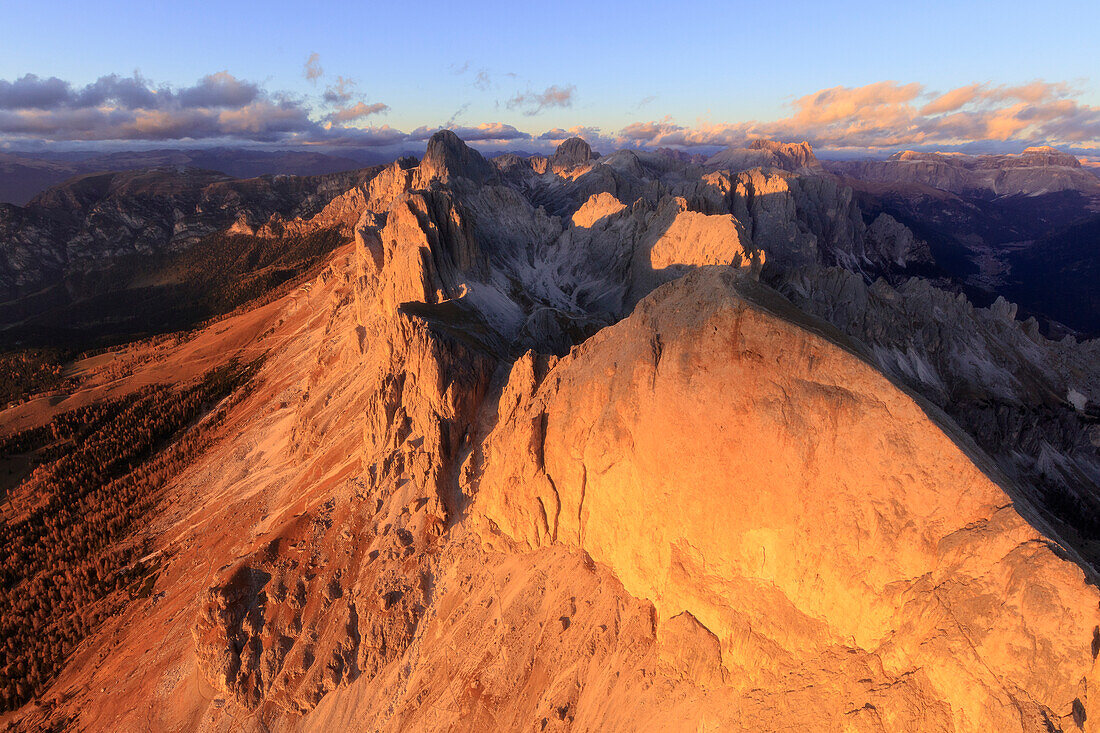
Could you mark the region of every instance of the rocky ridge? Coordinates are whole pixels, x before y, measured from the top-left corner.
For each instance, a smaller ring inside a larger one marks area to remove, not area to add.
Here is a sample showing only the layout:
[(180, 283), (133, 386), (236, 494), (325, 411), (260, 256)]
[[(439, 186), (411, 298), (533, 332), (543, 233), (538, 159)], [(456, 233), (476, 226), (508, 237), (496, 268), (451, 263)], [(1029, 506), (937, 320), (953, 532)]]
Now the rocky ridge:
[(950, 153), (903, 151), (895, 154), (885, 161), (831, 161), (826, 164), (829, 171), (868, 181), (896, 183), (918, 183), (953, 193), (993, 197), (1016, 195), (1034, 196), (1066, 190), (1079, 191), (1091, 197), (1100, 197), (1100, 183), (1084, 169), (1076, 157), (1047, 146), (1028, 148), (1018, 155), (970, 155)]
[(731, 147), (719, 152), (707, 159), (705, 165), (716, 168), (740, 170), (758, 167), (773, 167), (793, 172), (821, 174), (824, 170), (808, 142), (794, 143), (785, 143), (758, 138), (745, 147)]
[[(152, 600), (138, 601), (73, 660), (55, 684), (56, 704), (22, 711), (27, 726), (70, 712), (86, 727), (343, 728), (371, 720), (377, 729), (629, 729), (1074, 730), (1095, 728), (1100, 704), (1094, 693), (1098, 606), (1091, 536), (1078, 526), (1089, 505), (1049, 500), (1056, 481), (1081, 503), (1098, 497), (1092, 436), (1097, 344), (1046, 340), (1002, 301), (985, 310), (910, 273), (928, 258), (927, 244), (887, 214), (866, 222), (851, 189), (828, 177), (772, 167), (741, 170), (626, 150), (596, 160), (571, 141), (550, 161), (485, 160), (450, 133), (439, 133), (419, 166), (396, 162), (338, 204), (333, 218), (354, 222), (354, 242), (336, 251), (315, 281), (254, 313), (234, 316), (147, 369), (215, 353), (226, 334), (264, 333), (240, 348), (268, 354), (254, 393), (233, 412), (215, 448), (171, 484), (169, 510), (147, 529), (165, 564)], [(109, 639), (110, 656), (96, 660), (90, 650)], [(166, 640), (154, 653), (147, 648), (151, 633)]]
[(315, 216), (335, 198), (375, 175), (377, 168), (311, 177), (269, 176), (239, 181), (217, 172), (182, 167), (81, 175), (37, 195), (24, 207), (0, 204), (0, 297), (6, 300), (51, 285), (68, 275), (109, 266), (114, 261), (131, 254), (147, 254), (182, 249), (205, 236), (228, 229), (252, 232), (274, 221), (277, 229), (280, 221)]

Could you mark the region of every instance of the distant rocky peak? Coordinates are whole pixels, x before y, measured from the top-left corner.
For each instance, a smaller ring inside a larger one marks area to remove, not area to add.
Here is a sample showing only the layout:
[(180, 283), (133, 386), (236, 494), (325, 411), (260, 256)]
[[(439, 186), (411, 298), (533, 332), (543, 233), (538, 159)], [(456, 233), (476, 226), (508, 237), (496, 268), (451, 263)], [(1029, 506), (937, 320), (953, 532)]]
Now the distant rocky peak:
[(767, 139), (752, 140), (747, 147), (732, 146), (715, 154), (705, 164), (711, 167), (726, 168), (733, 170), (743, 170), (754, 167), (770, 167), (796, 172), (819, 172), (821, 167), (810, 144), (805, 141), (798, 143), (788, 143)]
[(784, 143), (779, 141), (767, 139), (758, 139), (751, 142), (749, 146), (749, 150), (762, 150), (767, 151), (780, 158), (785, 159), (801, 167), (808, 167), (817, 162), (812, 146), (806, 140), (799, 143)]
[(1021, 153), (989, 154), (974, 155), (958, 152), (929, 151), (925, 152), (909, 150), (897, 152), (887, 160), (896, 162), (934, 162), (969, 168), (1003, 168), (1033, 166), (1050, 166), (1076, 168), (1082, 167), (1079, 159), (1075, 156), (1048, 145), (1025, 148)]
[(447, 182), (455, 178), (464, 178), (479, 183), (485, 183), (496, 177), (495, 169), (480, 153), (466, 145), (452, 130), (439, 130), (429, 140), (424, 157), (420, 164), (419, 173), (419, 183), (426, 186), (432, 180)]
[(1048, 145), (1029, 147), (1024, 150), (1021, 156), (1038, 165), (1053, 165), (1057, 166), (1077, 168), (1081, 167), (1080, 160), (1074, 155), (1066, 153)]
[(599, 153), (594, 153), (588, 142), (578, 137), (573, 137), (561, 143), (550, 159), (550, 168), (569, 168), (587, 163), (599, 157)]

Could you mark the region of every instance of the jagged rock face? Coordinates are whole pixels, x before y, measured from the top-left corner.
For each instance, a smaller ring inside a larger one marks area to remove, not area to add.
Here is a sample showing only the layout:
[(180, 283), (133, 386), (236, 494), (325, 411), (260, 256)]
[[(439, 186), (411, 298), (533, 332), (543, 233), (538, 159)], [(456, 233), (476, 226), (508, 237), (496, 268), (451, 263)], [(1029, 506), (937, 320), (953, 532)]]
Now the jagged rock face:
[(425, 532), (438, 533), (437, 525), (406, 525), (388, 537), (369, 521), (370, 516), (347, 503), (328, 502), (315, 515), (303, 517), (270, 541), (265, 550), (237, 563), (203, 597), (192, 633), (201, 670), (218, 688), (252, 710), (263, 704), (297, 714), (309, 712), (325, 694), (362, 676), (371, 679), (408, 648), (425, 607), (423, 579), (414, 572), (395, 574), (387, 567), (395, 558), (406, 557), (425, 545)]
[(793, 175), (782, 171), (768, 171), (759, 168), (737, 173), (717, 171), (703, 176), (692, 200), (695, 207), (707, 212), (730, 212), (743, 225), (754, 247), (767, 253), (773, 269), (785, 270), (803, 268), (821, 261), (841, 264), (857, 272), (876, 273), (931, 260), (928, 245), (888, 216), (866, 224), (850, 189), (826, 177)]
[[(1094, 386), (1100, 382), (1100, 342), (1052, 341), (1041, 337), (1036, 321), (1016, 322), (1014, 306), (999, 298), (989, 309), (975, 308), (965, 297), (941, 290), (921, 279), (909, 278), (895, 288), (880, 279), (869, 287), (863, 279), (841, 268), (809, 269), (780, 276), (772, 280), (802, 311), (820, 316), (870, 348), (878, 368), (904, 382), (947, 412), (1022, 488), (1038, 512), (1055, 528), (1054, 534), (1078, 550), (1087, 567), (1100, 567), (1096, 520), (1100, 490), (1100, 458), (1090, 438), (1100, 394)], [(1075, 406), (1068, 398), (1072, 393), (1082, 397)]]
[(766, 255), (761, 251), (754, 251), (747, 244), (747, 236), (740, 222), (731, 215), (707, 215), (689, 210), (687, 200), (680, 198), (671, 198), (663, 201), (649, 227), (649, 231), (635, 250), (632, 304), (661, 284), (677, 278), (696, 268), (714, 265), (740, 265), (752, 262), (758, 273)]
[(574, 226), (589, 229), (598, 224), (603, 223), (626, 209), (626, 205), (609, 193), (599, 193), (591, 196), (570, 218)]
[(913, 263), (933, 263), (933, 257), (927, 243), (918, 239), (913, 232), (888, 214), (882, 213), (876, 217), (868, 228), (865, 241), (877, 248), (870, 253), (871, 258), (877, 261), (891, 263), (903, 268)]
[[(463, 510), (461, 497), (451, 489), (451, 479), (496, 362), (460, 341), (430, 330), (423, 321), (395, 306), (386, 289), (385, 273), (369, 252), (357, 247), (340, 275), (331, 274), (318, 284), (318, 299), (331, 298), (332, 311), (309, 308), (309, 318), (326, 326), (282, 359), (275, 373), (295, 381), (294, 359), (316, 357), (305, 381), (281, 391), (282, 406), (302, 393), (288, 429), (273, 430), (275, 459), (268, 465), (281, 482), (298, 475), (292, 466), (303, 460), (316, 478), (303, 491), (301, 511), (279, 513), (267, 526), (255, 550), (218, 572), (199, 602), (192, 630), (202, 676), (241, 707), (267, 715), (306, 715), (326, 695), (356, 682), (368, 683), (406, 653), (430, 603), (435, 550), (446, 527)], [(217, 480), (233, 487), (248, 478), (229, 471)], [(324, 336), (330, 328), (341, 335), (333, 342)], [(246, 445), (258, 438), (254, 433), (241, 436)]]
[(549, 160), (549, 169), (555, 172), (562, 172), (567, 171), (577, 166), (583, 165), (598, 157), (598, 154), (594, 154), (589, 144), (581, 138), (575, 137), (567, 140), (560, 144)]
[(651, 294), (627, 320), (605, 330), (540, 375), (530, 356), (517, 363), (501, 397), (496, 426), (487, 438), (480, 465), (468, 469), (475, 510), (526, 547), (562, 543), (583, 548), (614, 571), (629, 592), (655, 603), (659, 630), (714, 639), (710, 665), (702, 658), (689, 666), (702, 685), (741, 691), (785, 687), (791, 677), (814, 678), (819, 686), (817, 704), (826, 708), (847, 682), (830, 678), (827, 658), (848, 655), (878, 669), (847, 707), (860, 710), (874, 687), (909, 679), (885, 705), (910, 717), (943, 706), (946, 715), (931, 728), (1029, 730), (1031, 720), (1072, 721), (1075, 705), (1096, 705), (1079, 697), (1094, 675), (1093, 630), (1100, 619), (1096, 593), (1076, 566), (1059, 558), (1013, 508), (1012, 502), (932, 420), (920, 405), (842, 345), (838, 335), (800, 317), (794, 307), (760, 284), (720, 271), (692, 274)]
[[(936, 268), (969, 288), (1002, 295), (1018, 303), (1023, 313), (1038, 317), (1044, 333), (1060, 335), (1073, 331), (1090, 337), (1100, 333), (1100, 317), (1095, 306), (1092, 272), (1100, 265), (1093, 246), (1100, 216), (1100, 197), (1075, 187), (1045, 193), (1009, 194), (994, 198), (987, 189), (958, 194), (903, 180), (888, 181), (862, 180), (849, 176), (841, 179), (856, 190), (859, 205), (867, 219), (884, 212), (929, 242)], [(1072, 169), (1042, 166), (1022, 169), (1044, 175)], [(1055, 294), (1049, 286), (1055, 280), (1059, 284)]]
[[(648, 291), (692, 267), (715, 264), (759, 266), (765, 258), (750, 242), (739, 221), (728, 213), (695, 212), (687, 199), (668, 195), (650, 181), (653, 203), (643, 199), (631, 207), (602, 189), (576, 205), (570, 221), (549, 215), (531, 201), (540, 195), (493, 181), (474, 187), (468, 175), (439, 173), (440, 167), (426, 158), (418, 170), (409, 173), (407, 193), (371, 197), (369, 206), (380, 215), (360, 228), (358, 238), (380, 256), (386, 307), (393, 309), (404, 303), (444, 306), (417, 312), (439, 324), (465, 318), (489, 326), (484, 340), (498, 354), (532, 347), (557, 352), (622, 316)], [(568, 181), (571, 195), (618, 175), (613, 164), (601, 164)], [(451, 161), (483, 161), (477, 151), (464, 151), (465, 144), (440, 133), (436, 150), (446, 143)], [(445, 189), (439, 185), (452, 174), (467, 183)], [(552, 171), (541, 185), (555, 189), (561, 180)]]
[(288, 220), (277, 213), (259, 228), (249, 226), (246, 219), (240, 219), (229, 229), (274, 238), (295, 234), (304, 234), (323, 229), (336, 229), (348, 239), (353, 238), (355, 229), (364, 213), (386, 211), (394, 199), (409, 189), (412, 173), (418, 162), (413, 158), (400, 158), (384, 168), (375, 168), (357, 184), (331, 199), (320, 211), (311, 215), (305, 213)]
[(869, 181), (896, 183), (918, 183), (954, 193), (970, 195), (1001, 196), (1019, 194), (1031, 196), (1066, 190), (1078, 191), (1090, 196), (1100, 196), (1100, 182), (1082, 168), (1078, 159), (1048, 146), (1029, 148), (1019, 155), (994, 155), (972, 156), (960, 154), (926, 153), (911, 151), (900, 152), (885, 161), (832, 161), (827, 166), (830, 171)]
[(445, 183), (455, 178), (464, 178), (477, 183), (484, 183), (495, 177), (497, 171), (478, 152), (468, 147), (459, 137), (449, 130), (442, 130), (432, 135), (429, 140), (425, 154), (418, 171), (419, 187), (427, 187), (433, 179)]

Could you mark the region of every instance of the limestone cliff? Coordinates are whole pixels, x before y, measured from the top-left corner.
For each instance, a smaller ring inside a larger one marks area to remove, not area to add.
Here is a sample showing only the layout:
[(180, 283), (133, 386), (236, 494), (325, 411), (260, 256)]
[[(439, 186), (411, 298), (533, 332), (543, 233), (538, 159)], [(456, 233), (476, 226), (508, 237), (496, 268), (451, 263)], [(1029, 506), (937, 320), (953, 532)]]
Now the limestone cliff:
[[(1022, 519), (1009, 494), (973, 461), (1006, 483), (966, 440), (952, 441), (949, 421), (875, 371), (837, 331), (805, 318), (772, 290), (726, 271), (694, 273), (651, 294), (626, 320), (601, 332), (540, 375), (530, 355), (516, 364), (501, 399), (497, 419), (468, 487), (478, 514), (529, 549), (559, 543), (582, 548), (614, 571), (628, 592), (655, 603), (658, 629), (715, 639), (709, 661), (679, 670), (705, 688), (728, 689), (731, 701), (745, 695), (780, 696), (797, 678), (816, 687), (802, 702), (814, 708), (815, 729), (871, 728), (888, 720), (911, 729), (1020, 730), (1047, 719), (1058, 725), (1070, 722), (1095, 673), (1090, 641), (1098, 620), (1097, 595), (1082, 573)], [(851, 664), (874, 670), (858, 683), (846, 677)], [(689, 632), (680, 631), (685, 614), (692, 620)]]

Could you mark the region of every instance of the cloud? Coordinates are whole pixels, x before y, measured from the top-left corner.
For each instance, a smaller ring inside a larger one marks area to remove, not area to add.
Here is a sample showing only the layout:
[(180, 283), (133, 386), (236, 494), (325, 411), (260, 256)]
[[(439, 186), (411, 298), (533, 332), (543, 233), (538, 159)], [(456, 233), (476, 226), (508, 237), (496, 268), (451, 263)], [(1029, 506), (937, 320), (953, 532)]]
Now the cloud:
[(432, 135), (442, 129), (449, 129), (466, 142), (507, 141), (525, 139), (531, 139), (531, 134), (521, 131), (509, 124), (496, 122), (492, 123), (484, 123), (474, 126), (429, 127), (425, 126), (416, 129), (408, 135), (408, 140), (413, 141), (427, 140)]
[(332, 126), (324, 128), (319, 132), (313, 132), (308, 137), (296, 138), (290, 138), (289, 142), (299, 142), (317, 145), (353, 147), (390, 147), (404, 143), (409, 140), (409, 134), (388, 125), (363, 128)]
[(571, 107), (576, 86), (571, 85), (564, 87), (557, 85), (548, 86), (541, 94), (529, 91), (525, 93), (518, 93), (506, 103), (509, 109), (519, 108), (525, 116), (532, 116), (540, 113), (545, 109), (551, 107)]
[[(195, 140), (221, 138), (269, 142), (297, 136), (307, 138), (328, 135), (303, 103), (263, 91), (260, 86), (222, 71), (202, 77), (194, 85), (178, 88), (156, 85), (137, 74), (130, 77), (107, 75), (81, 88), (56, 78), (43, 79), (29, 74), (13, 82), (0, 80), (0, 135), (55, 141), (159, 140)], [(350, 119), (358, 119), (368, 112), (368, 108), (356, 108)], [(382, 109), (374, 105), (372, 114)]]
[(323, 100), (327, 103), (337, 105), (345, 105), (352, 99), (356, 82), (338, 75), (336, 84), (327, 87), (323, 95)]
[(204, 76), (193, 86), (175, 90), (165, 87), (154, 87), (150, 81), (137, 74), (131, 77), (121, 77), (114, 74), (101, 77), (91, 84), (78, 88), (55, 77), (44, 79), (29, 74), (13, 82), (0, 80), (0, 109), (13, 110), (34, 110), (79, 109), (109, 107), (127, 110), (176, 107), (183, 108), (215, 107), (236, 108), (247, 106), (259, 98), (260, 90), (257, 84), (240, 80), (225, 71)]
[(32, 74), (28, 74), (12, 82), (0, 79), (0, 109), (18, 110), (31, 109), (85, 108), (108, 104), (129, 108), (156, 105), (158, 94), (172, 96), (169, 91), (152, 88), (148, 81), (137, 75), (127, 78), (112, 74), (101, 77), (95, 82), (80, 88), (74, 88), (70, 83), (54, 77), (44, 79)]
[(574, 126), (567, 129), (559, 128), (554, 128), (538, 135), (536, 139), (541, 140), (545, 140), (557, 143), (573, 137), (579, 137), (587, 141), (591, 142), (604, 139), (601, 133), (601, 128), (592, 126)]
[(884, 81), (860, 87), (833, 87), (797, 99), (793, 104), (796, 110), (793, 120), (809, 124), (825, 125), (859, 116), (880, 116), (912, 101), (921, 94), (921, 86), (915, 83), (900, 85), (892, 81)]
[(481, 91), (487, 91), (491, 86), (491, 80), (487, 70), (485, 69), (480, 69), (475, 77), (474, 86)]
[(832, 87), (798, 98), (791, 104), (792, 114), (779, 120), (732, 123), (700, 122), (693, 126), (680, 125), (669, 119), (630, 124), (619, 132), (619, 144), (681, 147), (738, 145), (759, 137), (809, 141), (819, 148), (878, 150), (925, 146), (954, 146), (978, 142), (1007, 143), (1085, 144), (1100, 137), (1100, 109), (1079, 102), (1073, 89), (1061, 83), (1034, 82), (1019, 86), (995, 86), (984, 83), (969, 84), (941, 93), (928, 91), (921, 84), (885, 81), (858, 87)]
[(980, 84), (972, 84), (960, 87), (938, 96), (919, 110), (921, 115), (932, 115), (955, 111), (961, 107), (976, 100), (984, 86)]
[(315, 82), (324, 75), (323, 69), (320, 65), (320, 58), (318, 52), (312, 52), (303, 66), (303, 74), (306, 79), (312, 82)]
[(242, 108), (254, 102), (260, 95), (259, 87), (253, 83), (236, 79), (225, 70), (205, 77), (195, 86), (182, 90), (178, 95), (181, 106), (188, 107), (209, 107)]
[[(131, 77), (124, 77), (114, 74), (105, 76), (79, 90), (74, 90), (66, 105), (74, 107), (95, 107), (105, 105), (112, 105), (126, 109), (154, 107), (180, 101), (172, 91), (165, 87), (155, 88), (149, 81), (136, 73)], [(180, 90), (179, 95), (192, 100), (198, 96), (202, 97), (204, 90), (219, 83), (213, 78), (225, 76), (234, 81), (225, 71), (221, 73), (205, 77), (194, 87)], [(181, 106), (188, 106), (181, 101)]]
[(363, 102), (360, 102), (352, 106), (339, 109), (329, 115), (327, 119), (333, 122), (343, 124), (365, 118), (371, 115), (382, 113), (390, 109), (388, 105), (381, 103), (368, 104)]
[(470, 102), (468, 102), (461, 105), (451, 116), (443, 126), (448, 129), (456, 123), (457, 119), (467, 111), (470, 106)]
[[(356, 124), (390, 109), (385, 103), (356, 100), (354, 81), (339, 76), (319, 98), (329, 109), (315, 114), (304, 101), (267, 91), (255, 83), (240, 79), (224, 71), (205, 76), (193, 85), (181, 88), (158, 86), (136, 74), (131, 77), (107, 76), (79, 89), (62, 80), (28, 75), (14, 81), (0, 81), (0, 139), (14, 140), (99, 142), (104, 141), (190, 141), (207, 140), (304, 145), (382, 147), (425, 141), (436, 129), (422, 128), (410, 134), (387, 125), (360, 127)], [(490, 143), (531, 138), (510, 124), (497, 122), (466, 126), (453, 125), (463, 106), (447, 125), (468, 141)]]
[(623, 128), (615, 139), (617, 145), (656, 147), (697, 147), (702, 146), (713, 147), (739, 145), (751, 138), (751, 123), (712, 123), (702, 122), (694, 127), (687, 127), (675, 123), (667, 116), (664, 120), (634, 123)]
[(624, 146), (621, 137), (605, 134), (600, 127), (592, 126), (577, 125), (566, 129), (560, 128), (553, 128), (538, 135), (534, 140), (547, 143), (551, 149), (569, 138), (576, 137), (582, 138), (594, 148), (605, 152)]
[(28, 74), (12, 82), (0, 79), (0, 109), (50, 109), (60, 106), (68, 100), (71, 94), (71, 88), (69, 83), (55, 77), (43, 79), (33, 74)]
[(174, 140), (230, 137), (255, 141), (276, 141), (286, 134), (307, 132), (316, 127), (304, 109), (291, 104), (264, 100), (236, 109), (195, 108), (153, 109), (141, 108), (133, 110), (98, 108), (43, 110), (0, 111), (0, 134), (29, 136), (50, 140), (85, 141), (124, 140)]
[(366, 101), (355, 91), (357, 84), (354, 80), (338, 75), (335, 84), (327, 86), (322, 95), (323, 104), (330, 106), (331, 110), (324, 118), (330, 126), (334, 123), (338, 125), (342, 125), (360, 120), (372, 115), (383, 113), (389, 111), (390, 107), (384, 103), (378, 102), (370, 103)]

